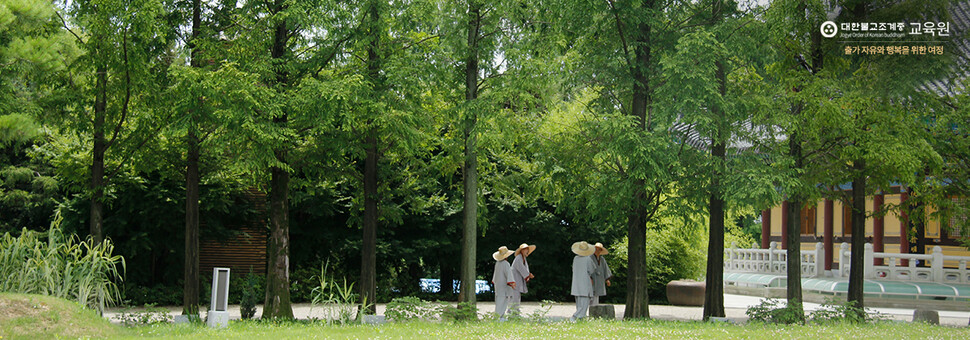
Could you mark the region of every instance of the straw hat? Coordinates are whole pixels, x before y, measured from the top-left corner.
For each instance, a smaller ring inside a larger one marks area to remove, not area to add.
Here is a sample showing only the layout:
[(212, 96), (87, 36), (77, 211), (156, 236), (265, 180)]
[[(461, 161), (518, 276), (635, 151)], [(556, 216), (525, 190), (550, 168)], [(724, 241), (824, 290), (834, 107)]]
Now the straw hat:
[(505, 259), (513, 253), (514, 252), (510, 250), (505, 246), (500, 246), (497, 251), (492, 254), (493, 259), (497, 260), (495, 261), (500, 261)]
[(580, 256), (588, 256), (592, 255), (595, 251), (595, 247), (591, 245), (585, 241), (580, 241), (575, 243), (571, 246), (571, 250), (576, 254)]
[(536, 249), (536, 245), (529, 245), (525, 243), (523, 243), (516, 249), (515, 254), (515, 255), (519, 255), (523, 249), (529, 248), (529, 254), (530, 254)]
[(595, 244), (595, 248), (600, 249), (602, 249), (601, 255), (604, 255), (609, 254), (609, 253), (608, 249), (605, 248), (602, 243), (598, 242)]

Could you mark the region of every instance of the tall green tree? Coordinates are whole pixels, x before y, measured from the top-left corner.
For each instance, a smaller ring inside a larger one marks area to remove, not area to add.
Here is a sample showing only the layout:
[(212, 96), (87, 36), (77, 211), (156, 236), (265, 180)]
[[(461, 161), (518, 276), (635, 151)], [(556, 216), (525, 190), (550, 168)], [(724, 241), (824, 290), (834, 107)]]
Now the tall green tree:
[[(585, 201), (576, 207), (592, 208), (610, 206), (626, 226), (628, 243), (628, 275), (626, 303), (626, 318), (649, 318), (648, 305), (645, 228), (655, 223), (656, 214), (673, 199), (680, 201), (681, 193), (677, 192), (676, 185), (686, 174), (680, 166), (685, 157), (695, 157), (693, 149), (684, 142), (687, 136), (681, 131), (671, 129), (681, 112), (659, 103), (677, 103), (695, 99), (675, 93), (675, 89), (698, 90), (677, 85), (671, 74), (665, 74), (663, 63), (672, 56), (679, 38), (690, 33), (695, 26), (709, 25), (712, 12), (710, 2), (694, 3), (675, 1), (607, 1), (603, 3), (569, 2), (558, 15), (564, 18), (562, 43), (567, 50), (566, 54), (579, 57), (567, 80), (579, 98), (589, 102), (585, 111), (602, 115), (587, 121), (593, 131), (586, 131), (582, 140), (573, 142), (586, 151), (575, 156), (589, 158), (568, 165), (581, 169), (586, 174), (572, 174), (575, 178), (592, 180), (593, 189), (573, 186)], [(710, 77), (711, 82), (703, 85), (708, 94), (716, 93), (716, 81)], [(677, 205), (684, 209), (693, 209), (693, 205)], [(614, 222), (616, 217), (603, 219)]]
[[(198, 125), (191, 112), (189, 112), (189, 124), (186, 139), (187, 144), (185, 181), (186, 191), (185, 214), (185, 264), (183, 281), (183, 315), (198, 315), (199, 295), (199, 226), (199, 167), (200, 149)], [(199, 40), (202, 33), (202, 11), (201, 0), (193, 0), (191, 8), (191, 39), (189, 43), (190, 55), (190, 66), (197, 68), (201, 67)]]
[[(849, 194), (837, 191), (830, 193), (852, 207), (852, 252), (848, 298), (859, 308), (863, 307), (863, 260), (866, 211), (865, 197), (874, 192), (872, 184), (886, 190), (892, 182), (910, 183), (923, 163), (932, 164), (937, 157), (928, 151), (925, 140), (916, 136), (909, 138), (899, 137), (922, 129), (917, 121), (898, 109), (901, 104), (908, 105), (920, 84), (946, 67), (942, 58), (901, 58), (897, 56), (846, 56), (843, 43), (822, 37), (819, 28), (826, 19), (841, 22), (901, 22), (945, 16), (943, 3), (921, 3), (921, 11), (905, 10), (911, 3), (845, 1), (826, 4), (808, 1), (779, 1), (772, 4), (768, 14), (769, 27), (778, 27), (777, 32), (787, 32), (776, 41), (784, 44), (782, 56), (771, 68), (778, 74), (780, 95), (787, 99), (789, 107), (783, 128), (787, 135), (786, 165), (791, 180), (784, 186), (790, 209), (788, 225), (789, 280), (788, 295), (790, 303), (801, 301), (800, 266), (796, 258), (799, 253), (800, 211), (805, 204), (826, 193), (819, 192), (819, 184), (832, 188), (851, 181), (852, 189)], [(902, 69), (915, 70), (904, 75), (897, 72)], [(851, 309), (848, 313), (861, 313), (861, 309)]]
[(159, 34), (163, 22), (159, 17), (162, 12), (161, 2), (152, 0), (78, 1), (69, 3), (72, 21), (65, 21), (64, 25), (76, 38), (85, 53), (77, 65), (76, 73), (85, 75), (80, 79), (86, 87), (82, 89), (89, 97), (89, 105), (80, 105), (75, 110), (81, 123), (78, 128), (89, 133), (92, 141), (89, 184), (90, 201), (90, 234), (98, 244), (104, 239), (103, 215), (105, 199), (104, 195), (108, 180), (119, 171), (120, 165), (111, 170), (106, 167), (106, 159), (109, 149), (124, 149), (119, 165), (130, 159), (131, 151), (143, 145), (153, 134), (154, 126), (141, 119), (150, 117), (151, 108), (143, 98), (156, 93), (158, 84), (156, 76), (152, 71), (157, 56), (164, 51), (163, 35)]
[(61, 27), (55, 8), (50, 2), (33, 0), (0, 3), (0, 165), (0, 177), (4, 178), (0, 184), (0, 215), (4, 215), (4, 221), (0, 222), (0, 232), (7, 231), (16, 233), (25, 228), (42, 228), (48, 226), (58, 199), (64, 187), (54, 175), (54, 168), (38, 155), (46, 143), (45, 123), (59, 121), (51, 117), (63, 115), (64, 102), (71, 99), (68, 71), (77, 58), (79, 53), (73, 37)]

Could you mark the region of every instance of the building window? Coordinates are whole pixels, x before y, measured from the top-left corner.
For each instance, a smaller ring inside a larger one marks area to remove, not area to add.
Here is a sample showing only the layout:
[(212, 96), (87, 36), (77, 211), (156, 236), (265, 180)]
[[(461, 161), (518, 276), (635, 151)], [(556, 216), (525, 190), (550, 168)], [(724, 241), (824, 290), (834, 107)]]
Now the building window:
[(801, 211), (801, 235), (816, 235), (817, 225), (816, 226), (817, 214), (817, 208), (815, 204), (809, 204), (804, 207)]

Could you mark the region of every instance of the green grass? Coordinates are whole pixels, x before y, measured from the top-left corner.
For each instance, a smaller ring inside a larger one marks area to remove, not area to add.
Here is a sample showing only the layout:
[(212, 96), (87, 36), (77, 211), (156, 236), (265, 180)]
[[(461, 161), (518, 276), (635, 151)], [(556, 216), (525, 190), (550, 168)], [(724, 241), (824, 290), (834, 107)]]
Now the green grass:
[(227, 329), (211, 329), (199, 324), (167, 324), (130, 328), (111, 324), (92, 310), (82, 308), (77, 303), (58, 298), (35, 295), (0, 293), (0, 339), (93, 338), (125, 339), (130, 338), (144, 338), (257, 339), (368, 338), (421, 338), (432, 339), (499, 338), (578, 339), (601, 338), (676, 338), (727, 339), (735, 338), (756, 339), (817, 339), (853, 338), (888, 339), (970, 339), (970, 328), (964, 327), (957, 328), (907, 323), (886, 322), (859, 325), (841, 324), (794, 326), (755, 324), (739, 325), (716, 323), (666, 321), (605, 321), (593, 320), (576, 323), (565, 322), (538, 324), (523, 322), (499, 322), (489, 321), (461, 324), (423, 322), (391, 323), (377, 326), (367, 325), (341, 325), (331, 326), (318, 322), (280, 322), (232, 321)]
[(29, 294), (0, 293), (0, 339), (39, 339), (61, 337), (76, 338), (81, 337), (102, 338), (120, 335), (128, 330), (111, 324), (96, 312), (90, 309), (82, 308), (78, 303), (55, 297)]
[(659, 339), (678, 338), (719, 339), (734, 338), (759, 339), (832, 339), (836, 338), (949, 339), (970, 339), (970, 329), (903, 323), (885, 323), (862, 325), (840, 324), (827, 325), (789, 326), (756, 324), (738, 325), (715, 323), (665, 321), (587, 321), (578, 323), (553, 323), (540, 325), (521, 322), (484, 322), (460, 324), (417, 322), (411, 323), (394, 323), (377, 326), (364, 325), (327, 326), (322, 324), (302, 323), (232, 322), (228, 329), (209, 329), (202, 326), (184, 325), (169, 325), (135, 328), (125, 337), (278, 339), (283, 338), (303, 339), (324, 338), (380, 338), (455, 339), (476, 338), (493, 339), (500, 338), (579, 339), (602, 338), (655, 338)]

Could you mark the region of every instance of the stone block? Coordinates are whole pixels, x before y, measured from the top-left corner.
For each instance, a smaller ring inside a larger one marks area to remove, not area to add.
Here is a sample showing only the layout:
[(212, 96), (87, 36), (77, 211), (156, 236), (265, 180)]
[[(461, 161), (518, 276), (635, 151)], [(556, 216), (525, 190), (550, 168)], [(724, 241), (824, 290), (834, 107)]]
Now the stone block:
[(177, 324), (189, 323), (190, 321), (189, 315), (176, 315), (173, 317), (173, 321), (176, 325)]
[(383, 324), (387, 321), (386, 320), (384, 315), (362, 315), (361, 322), (363, 324), (367, 324), (378, 325)]
[(214, 328), (224, 328), (228, 326), (229, 316), (229, 311), (212, 311), (210, 310), (207, 315), (207, 326)]
[(699, 282), (691, 280), (675, 280), (667, 284), (666, 288), (667, 296), (669, 303), (673, 305), (690, 306), (703, 306), (704, 302), (706, 287), (705, 282)]
[(934, 310), (924, 309), (915, 309), (913, 316), (913, 322), (923, 322), (936, 325), (939, 325), (939, 315), (938, 311)]
[(611, 320), (616, 318), (615, 313), (614, 305), (604, 304), (589, 306), (589, 316), (592, 318), (598, 318), (607, 319)]

